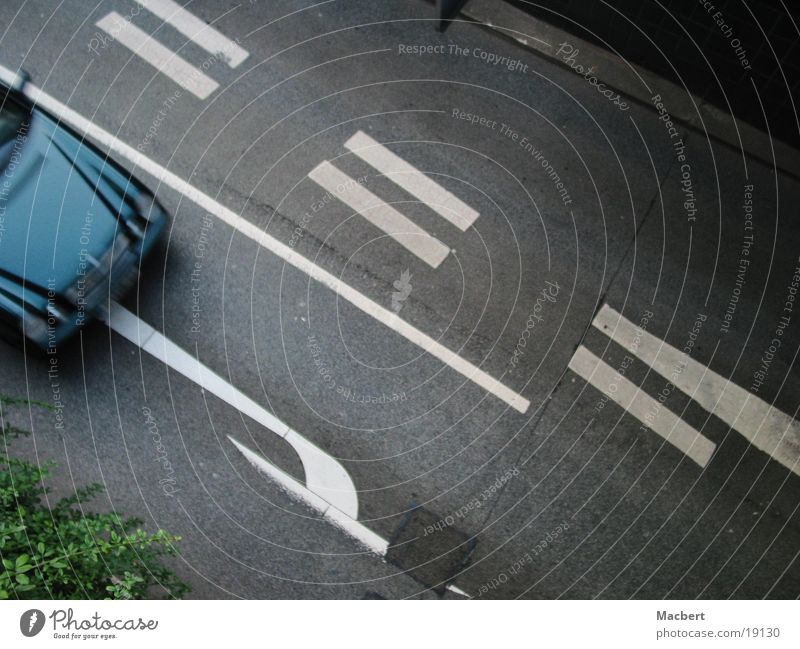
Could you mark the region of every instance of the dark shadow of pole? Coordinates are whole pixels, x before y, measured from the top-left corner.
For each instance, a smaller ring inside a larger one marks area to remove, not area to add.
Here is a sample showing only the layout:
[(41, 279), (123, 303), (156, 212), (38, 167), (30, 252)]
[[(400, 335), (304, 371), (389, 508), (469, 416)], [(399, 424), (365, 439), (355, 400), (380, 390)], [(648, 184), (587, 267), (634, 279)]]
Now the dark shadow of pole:
[(438, 21), (437, 24), (437, 30), (440, 32), (444, 32), (450, 20), (456, 15), (466, 2), (466, 0), (436, 0), (436, 9)]

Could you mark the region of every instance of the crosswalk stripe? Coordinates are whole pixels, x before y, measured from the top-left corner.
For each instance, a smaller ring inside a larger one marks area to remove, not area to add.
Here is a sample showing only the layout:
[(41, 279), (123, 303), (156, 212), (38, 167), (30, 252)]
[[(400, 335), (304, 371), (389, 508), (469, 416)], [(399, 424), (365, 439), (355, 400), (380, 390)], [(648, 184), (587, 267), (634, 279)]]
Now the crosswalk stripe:
[(706, 466), (715, 449), (716, 445), (655, 399), (644, 393), (635, 385), (583, 346), (579, 346), (569, 363), (569, 368), (640, 421), (645, 426), (658, 434), (702, 467)]
[[(603, 305), (593, 322), (594, 326), (673, 383), (680, 390), (689, 396), (708, 412), (712, 413), (746, 438), (757, 448), (767, 453), (794, 473), (800, 475), (800, 423), (762, 399), (744, 389), (655, 336), (640, 329), (608, 305)], [(679, 373), (675, 371), (676, 367), (683, 367)], [(638, 343), (632, 343), (637, 336)]]
[(247, 51), (177, 3), (172, 0), (136, 0), (136, 2), (159, 18), (173, 26), (179, 32), (210, 53), (220, 57), (232, 68), (236, 67), (250, 56)]
[(199, 69), (191, 65), (177, 54), (167, 48), (117, 13), (113, 11), (95, 23), (113, 38), (185, 89), (201, 99), (205, 99), (218, 88), (218, 84)]
[(362, 131), (358, 131), (346, 142), (344, 146), (406, 191), (424, 203), (462, 231), (466, 231), (478, 217), (479, 213), (436, 182)]
[(310, 178), (328, 192), (336, 197), (417, 256), (434, 268), (438, 267), (449, 253), (449, 249), (437, 239), (418, 226), (391, 206), (383, 201), (358, 182), (351, 178), (328, 162), (324, 161), (315, 167), (309, 174)]

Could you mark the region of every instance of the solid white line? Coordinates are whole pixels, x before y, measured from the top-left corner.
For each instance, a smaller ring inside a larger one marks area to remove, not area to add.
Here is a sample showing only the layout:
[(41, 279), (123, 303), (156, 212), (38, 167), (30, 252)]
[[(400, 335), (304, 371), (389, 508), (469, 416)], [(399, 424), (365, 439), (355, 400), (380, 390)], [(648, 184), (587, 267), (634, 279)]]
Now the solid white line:
[(247, 51), (177, 3), (172, 0), (135, 0), (143, 7), (175, 28), (179, 32), (210, 53), (224, 60), (231, 68), (235, 68), (250, 56)]
[(291, 429), (284, 423), (184, 350), (120, 305), (113, 302), (105, 320), (110, 328), (171, 368), (197, 384), (204, 390), (216, 396), (288, 442), (297, 453), (303, 465), (307, 488), (354, 519), (358, 516), (358, 496), (354, 485), (348, 473), (338, 461)]
[[(795, 473), (800, 475), (798, 460), (800, 456), (800, 423), (762, 399), (735, 384), (666, 342), (643, 330), (637, 331), (636, 325), (607, 305), (603, 305), (592, 323), (621, 346), (625, 347), (704, 408), (741, 434), (757, 448), (766, 453)], [(631, 344), (637, 335), (639, 339), (637, 346)], [(680, 372), (676, 372), (677, 367), (684, 367)]]
[(268, 476), (289, 493), (322, 514), (326, 518), (375, 553), (384, 556), (388, 549), (388, 542), (361, 523), (320, 498), (292, 477), (228, 435), (228, 438), (250, 463)]
[(324, 160), (309, 173), (308, 177), (384, 232), (389, 235), (414, 254), (434, 268), (438, 267), (449, 253), (449, 249), (437, 239), (418, 226), (390, 205), (384, 202), (358, 182), (351, 178), (328, 162)]
[(715, 447), (713, 443), (657, 401), (643, 392), (634, 384), (622, 376), (611, 367), (584, 347), (579, 346), (569, 363), (569, 368), (635, 417), (645, 426), (658, 434), (702, 467), (705, 467), (713, 454)]
[(454, 195), (425, 174), (362, 131), (358, 131), (346, 142), (344, 146), (387, 177), (410, 194), (417, 198), (464, 232), (479, 216), (478, 212), (463, 202)]
[(218, 84), (199, 69), (191, 65), (177, 54), (156, 41), (149, 35), (118, 14), (113, 11), (95, 23), (114, 39), (162, 73), (169, 77), (176, 83), (201, 99), (205, 99), (218, 88)]
[[(78, 131), (91, 137), (100, 144), (152, 176), (159, 182), (173, 189), (206, 211), (297, 269), (318, 281), (362, 311), (429, 353), (454, 370), (503, 401), (521, 413), (525, 413), (530, 405), (529, 401), (418, 329), (399, 318), (397, 314), (383, 307), (300, 254), (165, 168), (88, 120), (34, 85), (28, 84), (25, 91), (30, 99)], [(0, 64), (0, 75), (9, 83), (14, 77), (14, 73)]]

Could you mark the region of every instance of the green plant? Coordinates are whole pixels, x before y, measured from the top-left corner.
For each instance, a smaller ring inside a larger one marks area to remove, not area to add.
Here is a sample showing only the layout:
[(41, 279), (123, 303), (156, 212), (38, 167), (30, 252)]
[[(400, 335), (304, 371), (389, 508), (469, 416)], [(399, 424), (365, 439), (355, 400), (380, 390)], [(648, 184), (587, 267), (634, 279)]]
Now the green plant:
[(29, 403), (0, 396), (0, 559), (2, 563), (0, 574), (0, 599), (16, 598), (35, 599), (122, 599), (145, 598), (158, 586), (170, 597), (181, 597), (189, 589), (171, 570), (160, 563), (161, 557), (177, 554), (174, 544), (181, 538), (161, 530), (151, 535), (140, 529), (141, 521), (134, 518), (124, 518), (116, 513), (92, 513), (84, 511), (82, 505), (104, 490), (100, 484), (79, 488), (76, 493), (49, 505), (42, 498), (49, 490), (43, 485), (54, 463), (38, 466), (8, 454), (8, 441), (30, 433), (8, 424), (2, 407)]

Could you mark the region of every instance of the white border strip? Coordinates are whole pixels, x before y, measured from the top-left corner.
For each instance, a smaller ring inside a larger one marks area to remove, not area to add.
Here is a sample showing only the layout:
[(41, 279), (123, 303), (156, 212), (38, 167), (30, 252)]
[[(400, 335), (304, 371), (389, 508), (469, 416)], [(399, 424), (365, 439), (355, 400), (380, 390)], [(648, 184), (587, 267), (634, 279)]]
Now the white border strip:
[(172, 0), (136, 0), (137, 3), (170, 25), (193, 42), (208, 52), (223, 59), (231, 68), (235, 68), (249, 57), (249, 53), (217, 30)]
[[(704, 408), (741, 434), (757, 448), (768, 454), (794, 473), (800, 475), (800, 423), (747, 390), (742, 388), (654, 335), (639, 329), (630, 321), (606, 304), (600, 309), (593, 322), (594, 326), (647, 364), (660, 375), (673, 382), (676, 387)], [(638, 344), (632, 344), (638, 337)], [(676, 368), (683, 368), (677, 373)]]
[(436, 269), (449, 254), (449, 249), (440, 241), (410, 220), (392, 206), (383, 201), (357, 181), (353, 179), (327, 161), (323, 161), (308, 173), (308, 177), (328, 192), (336, 197), (376, 227), (391, 237), (401, 245), (432, 267)]
[(155, 40), (148, 34), (117, 13), (113, 11), (97, 21), (96, 25), (110, 35), (115, 40), (189, 92), (201, 99), (205, 99), (218, 88), (218, 84), (199, 69), (194, 67), (176, 53)]
[(662, 404), (643, 392), (638, 387), (584, 347), (579, 346), (569, 363), (569, 368), (640, 421), (646, 427), (654, 431), (702, 467), (706, 466), (715, 449), (715, 444), (681, 419)]
[(425, 174), (362, 131), (358, 131), (344, 143), (345, 147), (413, 196), (421, 201), (448, 221), (464, 232), (479, 218), (479, 213)]

